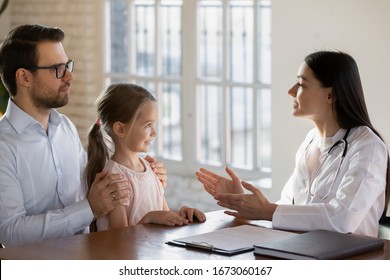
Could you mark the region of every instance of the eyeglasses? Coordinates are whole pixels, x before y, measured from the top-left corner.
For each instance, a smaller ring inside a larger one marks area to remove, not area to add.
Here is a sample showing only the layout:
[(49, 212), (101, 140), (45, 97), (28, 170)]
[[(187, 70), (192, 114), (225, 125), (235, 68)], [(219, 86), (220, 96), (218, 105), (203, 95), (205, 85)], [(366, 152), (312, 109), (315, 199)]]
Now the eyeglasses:
[(62, 63), (50, 66), (35, 66), (26, 68), (24, 69), (31, 70), (50, 69), (55, 69), (56, 71), (56, 78), (60, 79), (64, 77), (66, 73), (66, 69), (68, 69), (69, 72), (72, 73), (74, 68), (74, 60), (70, 60), (66, 63)]

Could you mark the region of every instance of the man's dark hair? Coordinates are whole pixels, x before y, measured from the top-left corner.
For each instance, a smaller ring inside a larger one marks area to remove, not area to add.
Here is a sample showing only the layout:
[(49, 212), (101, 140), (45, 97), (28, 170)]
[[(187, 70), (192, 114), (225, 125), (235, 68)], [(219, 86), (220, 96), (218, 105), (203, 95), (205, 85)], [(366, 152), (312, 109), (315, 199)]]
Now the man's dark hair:
[(15, 96), (17, 92), (17, 87), (15, 77), (16, 71), (20, 68), (37, 66), (39, 58), (37, 54), (37, 44), (45, 41), (54, 42), (62, 42), (65, 36), (63, 31), (57, 27), (48, 27), (36, 24), (25, 24), (17, 27), (9, 32), (6, 36), (0, 48), (0, 76), (6, 88), (11, 96)]

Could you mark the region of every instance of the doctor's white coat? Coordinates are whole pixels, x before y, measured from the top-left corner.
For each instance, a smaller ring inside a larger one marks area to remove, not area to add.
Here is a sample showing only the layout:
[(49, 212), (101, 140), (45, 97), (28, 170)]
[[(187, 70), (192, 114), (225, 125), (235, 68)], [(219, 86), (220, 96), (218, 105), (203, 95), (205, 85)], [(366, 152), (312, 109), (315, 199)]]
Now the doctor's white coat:
[[(378, 221), (382, 214), (384, 208), (387, 164), (388, 155), (387, 148), (383, 141), (367, 127), (363, 126), (353, 128), (347, 138), (348, 145), (341, 144), (333, 148), (329, 155), (329, 148), (344, 137), (346, 130), (341, 129), (332, 137), (325, 141), (319, 137), (316, 129), (312, 129), (307, 135), (296, 155), (296, 168), (284, 188), (272, 221), (273, 227), (278, 229), (304, 231), (319, 229), (331, 230), (345, 233), (349, 232), (374, 236), (378, 235)], [(310, 156), (315, 152), (319, 155), (313, 163), (308, 164)], [(341, 164), (341, 156), (347, 145), (347, 150), (343, 161)], [(307, 168), (314, 165), (313, 169)]]

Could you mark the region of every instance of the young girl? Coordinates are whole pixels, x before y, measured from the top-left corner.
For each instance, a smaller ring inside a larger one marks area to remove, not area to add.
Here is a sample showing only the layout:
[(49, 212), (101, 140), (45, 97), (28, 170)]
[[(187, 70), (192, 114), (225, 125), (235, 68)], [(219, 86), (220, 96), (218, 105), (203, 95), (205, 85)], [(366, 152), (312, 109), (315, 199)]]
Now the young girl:
[[(173, 226), (187, 224), (195, 219), (201, 222), (205, 221), (205, 216), (201, 211), (183, 206), (178, 213), (170, 211), (165, 198), (162, 184), (151, 168), (148, 162), (138, 155), (149, 151), (152, 140), (157, 136), (154, 127), (158, 117), (156, 99), (145, 89), (137, 85), (123, 83), (109, 86), (98, 102), (98, 120), (93, 126), (89, 134), (88, 159), (86, 174), (88, 184), (94, 180), (96, 173), (103, 171), (123, 174), (130, 183), (130, 201), (129, 205), (118, 206), (106, 216), (97, 220), (97, 230), (102, 231), (107, 229), (120, 228), (141, 223), (152, 223)], [(111, 137), (115, 150), (113, 154), (109, 159), (109, 150), (105, 143), (102, 129)]]

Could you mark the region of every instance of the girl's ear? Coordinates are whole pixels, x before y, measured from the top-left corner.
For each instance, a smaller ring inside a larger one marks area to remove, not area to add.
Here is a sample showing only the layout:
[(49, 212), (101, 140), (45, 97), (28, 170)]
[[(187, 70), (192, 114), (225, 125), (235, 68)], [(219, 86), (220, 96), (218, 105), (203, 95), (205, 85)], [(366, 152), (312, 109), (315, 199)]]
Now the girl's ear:
[(122, 138), (124, 137), (124, 127), (123, 123), (122, 123), (118, 121), (113, 124), (113, 132), (117, 137)]

